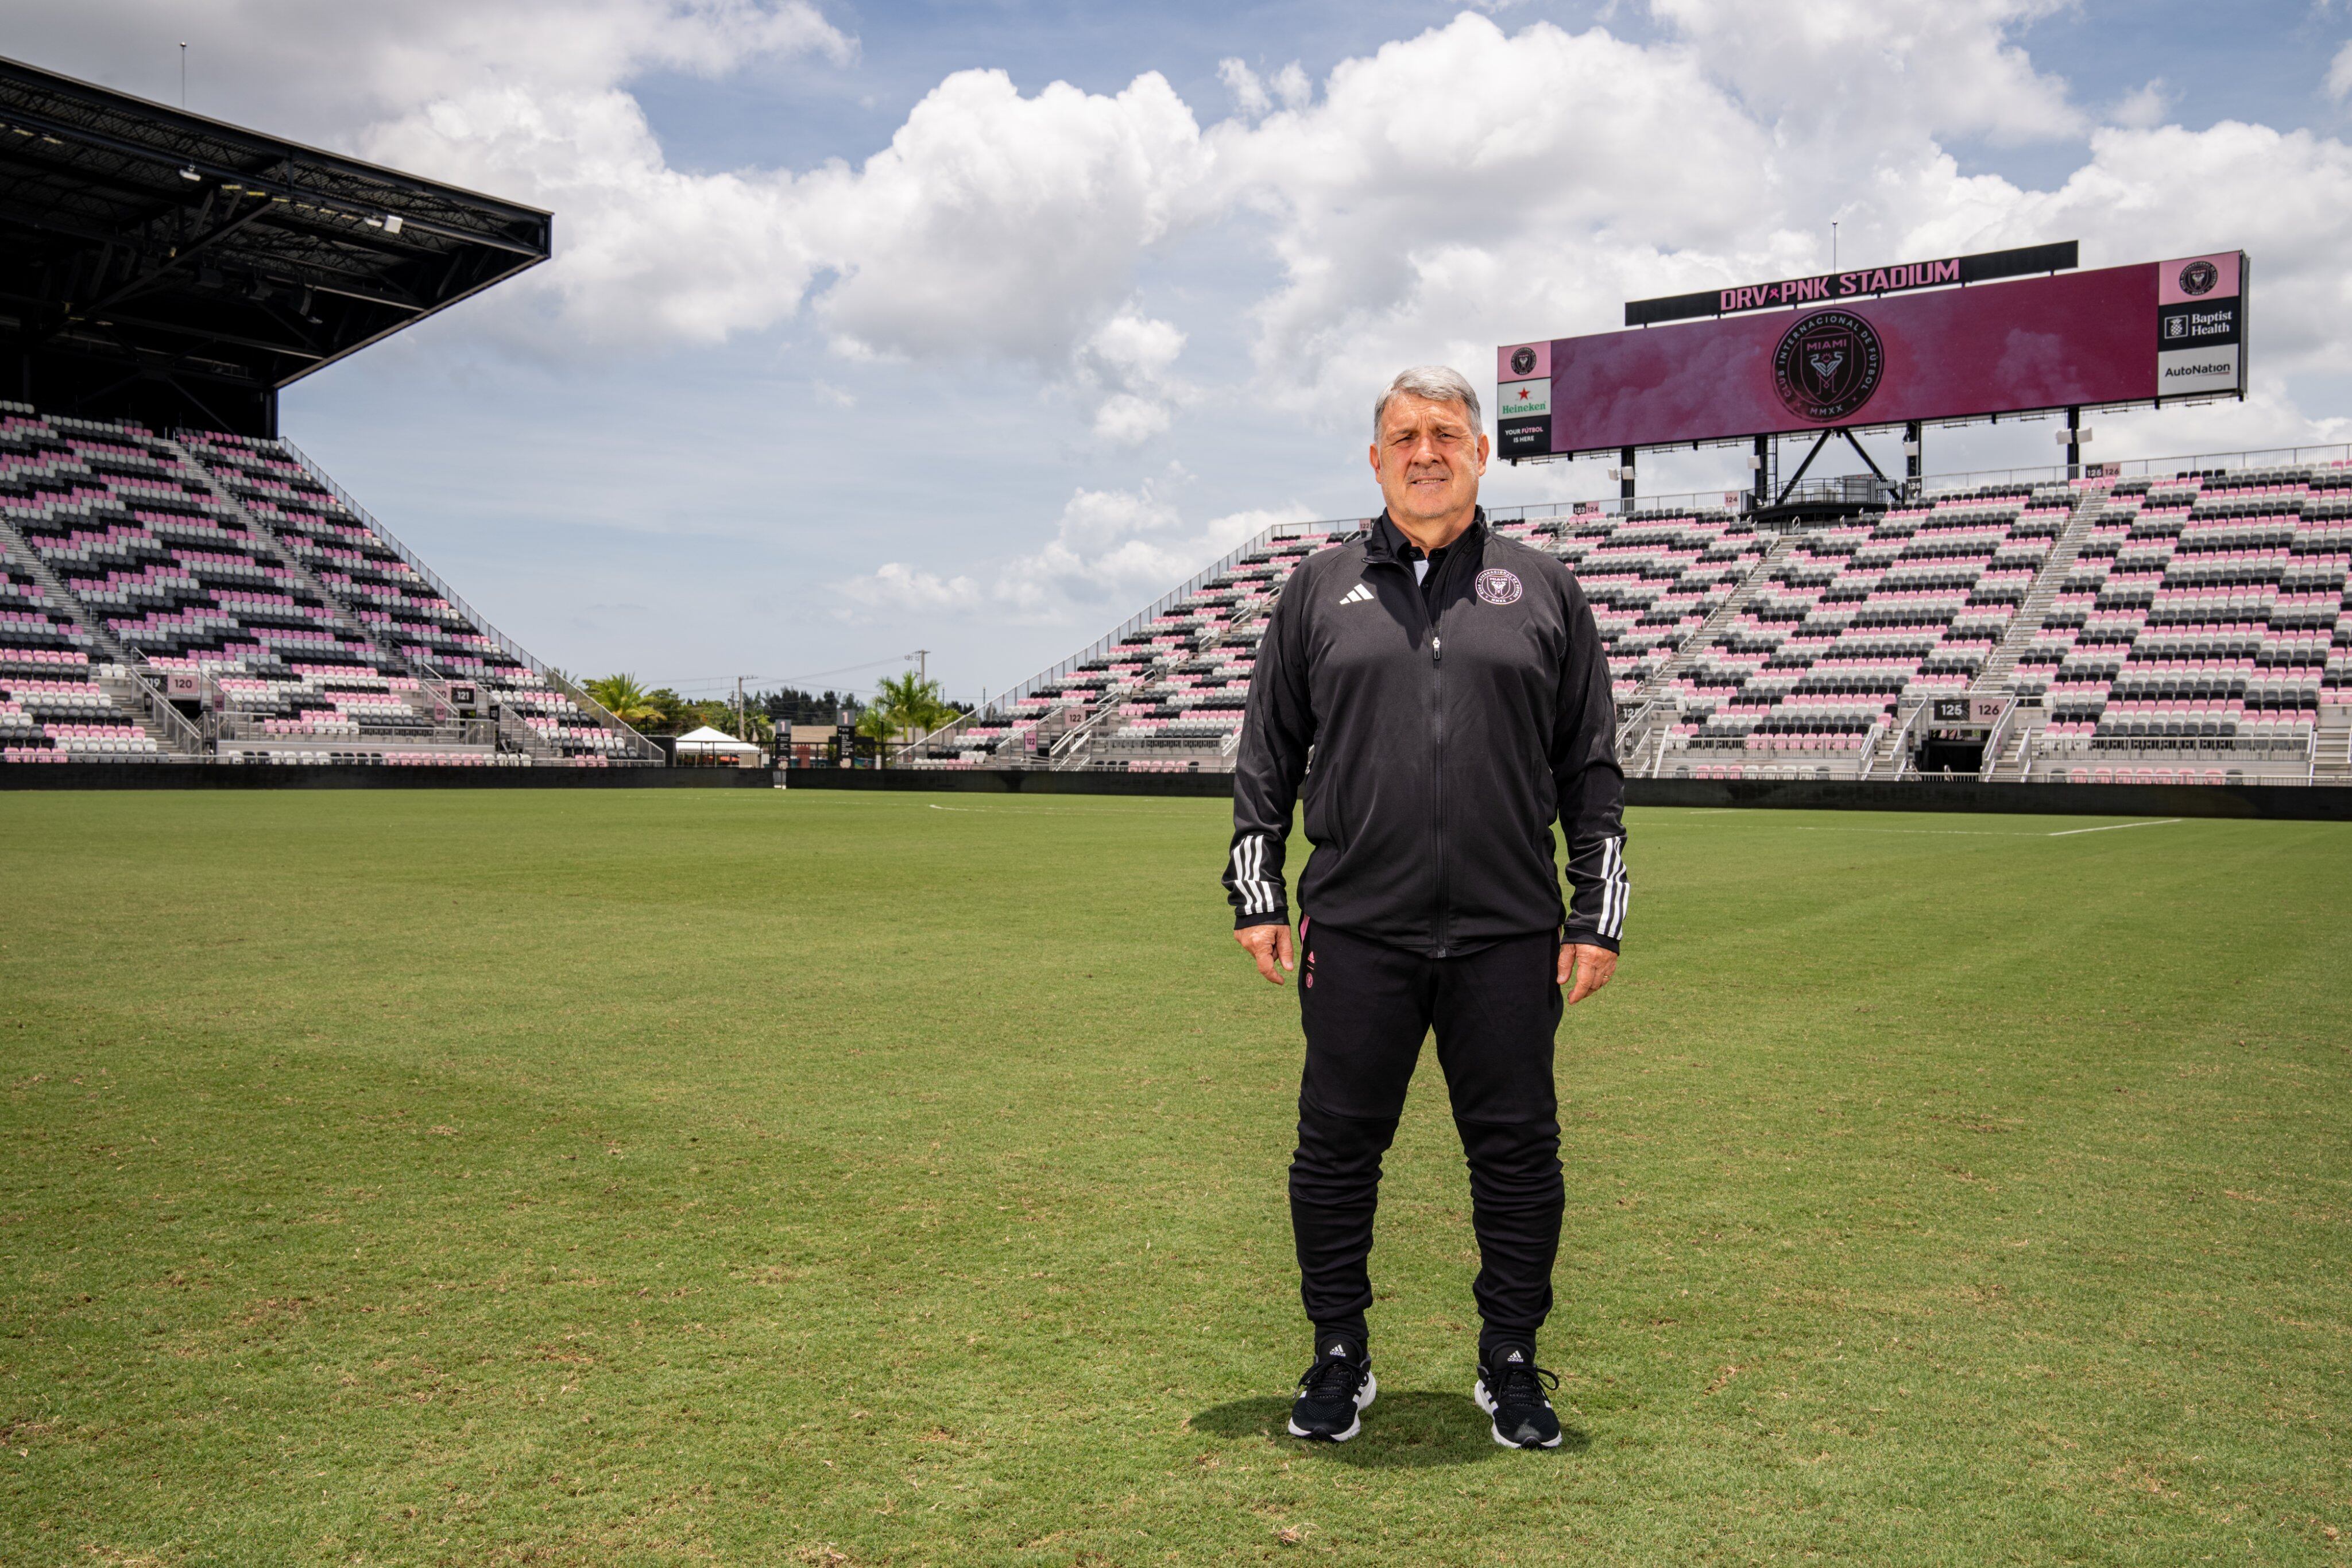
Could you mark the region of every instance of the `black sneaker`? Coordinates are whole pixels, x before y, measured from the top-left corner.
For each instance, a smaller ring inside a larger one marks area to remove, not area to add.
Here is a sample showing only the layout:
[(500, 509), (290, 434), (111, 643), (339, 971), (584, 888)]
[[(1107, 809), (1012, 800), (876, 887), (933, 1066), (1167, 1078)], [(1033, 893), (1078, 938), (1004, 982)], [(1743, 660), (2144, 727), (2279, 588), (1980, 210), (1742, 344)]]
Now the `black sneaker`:
[(1345, 1442), (1356, 1437), (1361, 1429), (1360, 1412), (1372, 1405), (1378, 1390), (1363, 1345), (1343, 1337), (1333, 1337), (1319, 1346), (1316, 1361), (1300, 1380), (1288, 1423), (1288, 1432), (1295, 1437), (1317, 1441)]
[(1481, 1364), (1474, 1396), (1478, 1406), (1492, 1417), (1492, 1437), (1497, 1445), (1524, 1448), (1558, 1447), (1562, 1439), (1561, 1428), (1545, 1391), (1559, 1386), (1559, 1375), (1534, 1364), (1531, 1347), (1507, 1343), (1494, 1346), (1491, 1361)]

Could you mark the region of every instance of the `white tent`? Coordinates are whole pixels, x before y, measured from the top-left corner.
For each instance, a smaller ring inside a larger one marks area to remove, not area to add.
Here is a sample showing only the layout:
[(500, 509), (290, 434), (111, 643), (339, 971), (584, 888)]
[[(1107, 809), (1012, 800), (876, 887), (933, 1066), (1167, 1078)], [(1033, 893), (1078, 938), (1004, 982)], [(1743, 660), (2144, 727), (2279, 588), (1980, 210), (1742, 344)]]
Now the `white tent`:
[(740, 740), (706, 726), (677, 737), (675, 745), (679, 761), (716, 761), (723, 759), (740, 764), (756, 764), (760, 748), (754, 744)]

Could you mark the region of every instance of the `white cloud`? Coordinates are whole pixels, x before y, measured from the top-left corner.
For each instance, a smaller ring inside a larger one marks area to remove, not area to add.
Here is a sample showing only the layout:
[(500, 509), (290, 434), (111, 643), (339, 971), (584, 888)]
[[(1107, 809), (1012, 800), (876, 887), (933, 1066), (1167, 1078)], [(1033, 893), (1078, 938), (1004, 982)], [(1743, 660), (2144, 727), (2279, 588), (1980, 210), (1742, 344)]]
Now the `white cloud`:
[(1147, 318), (1129, 310), (1112, 319), (1097, 330), (1087, 345), (1102, 361), (1123, 373), (1144, 379), (1156, 379), (1165, 374), (1181, 350), (1186, 335), (1171, 322)]
[(1181, 470), (1171, 470), (1164, 479), (1131, 489), (1077, 490), (1064, 508), (1054, 538), (1044, 549), (1010, 563), (996, 579), (995, 601), (1025, 618), (1060, 620), (1145, 601), (1243, 544), (1259, 531), (1276, 523), (1309, 520), (1315, 515), (1300, 506), (1233, 513), (1189, 528), (1167, 493), (1185, 481)]
[(1971, 135), (2003, 143), (2079, 134), (2087, 127), (2062, 79), (2034, 70), (2027, 52), (2009, 37), (2021, 25), (2065, 8), (2069, 0), (1940, 0), (1931, 5), (1890, 5), (1882, 0), (1801, 0), (1790, 4), (1759, 4), (1755, 0), (1649, 0), (1653, 15), (1675, 29), (1707, 76), (1728, 86), (1783, 137), (1795, 142), (1906, 134)]
[(2111, 124), (2131, 129), (2149, 129), (2160, 124), (2172, 107), (2176, 95), (2163, 78), (2156, 78), (2122, 98), (2106, 112), (2105, 119)]
[(1218, 77), (1232, 97), (1236, 110), (1244, 116), (1253, 119), (1261, 117), (1271, 110), (1272, 99), (1260, 78), (1245, 62), (1236, 57), (1225, 57), (1218, 63)]
[(855, 58), (858, 47), (807, 0), (386, 0), (367, 5), (320, 5), (303, 0), (78, 0), (71, 5), (11, 7), (10, 53), (156, 99), (178, 101), (178, 39), (189, 40), (190, 108), (347, 151), (366, 129), (411, 114), (434, 102), (505, 87), (530, 94), (603, 91), (652, 68), (715, 78), (761, 58), (811, 55), (839, 64)]
[(1167, 432), (1172, 424), (1172, 413), (1167, 404), (1130, 393), (1114, 393), (1097, 409), (1093, 426), (1095, 434), (1110, 446), (1131, 447)]
[(1082, 623), (1147, 601), (1276, 524), (1312, 520), (1317, 515), (1298, 504), (1231, 513), (1191, 528), (1168, 495), (1188, 481), (1181, 469), (1131, 489), (1076, 489), (1062, 510), (1053, 537), (1040, 549), (998, 563), (983, 589), (967, 576), (943, 580), (898, 562), (887, 563), (872, 574), (840, 585), (844, 596), (870, 610), (891, 606), (981, 613), (992, 618), (1048, 623)]
[(804, 178), (798, 192), (813, 247), (840, 274), (816, 308), (838, 340), (866, 352), (932, 358), (985, 355), (1020, 359), (1056, 371), (1128, 298), (1140, 254), (1169, 232), (1181, 194), (1199, 179), (1205, 162), (1199, 130), (1189, 109), (1158, 73), (1145, 73), (1117, 96), (1090, 95), (1059, 81), (1024, 99), (1002, 70), (957, 72), (922, 99), (887, 148), (855, 172), (835, 164)]
[(901, 612), (963, 610), (977, 606), (982, 598), (977, 584), (968, 576), (945, 577), (893, 561), (886, 563), (871, 574), (839, 584), (841, 593), (865, 606)]
[(2326, 80), (2326, 90), (2337, 102), (2352, 96), (2352, 42), (2348, 42), (2340, 48), (2334, 57)]
[(1217, 75), (1228, 92), (1239, 115), (1254, 120), (1270, 112), (1277, 99), (1286, 110), (1301, 108), (1312, 98), (1313, 85), (1300, 63), (1295, 60), (1285, 65), (1275, 75), (1270, 84), (1241, 59), (1231, 57), (1219, 61)]
[(380, 161), (547, 206), (557, 213), (555, 260), (502, 289), (483, 319), (489, 329), (549, 352), (587, 353), (618, 346), (720, 342), (735, 332), (762, 329), (792, 315), (821, 259), (804, 229), (793, 220), (789, 176), (686, 173), (669, 167), (635, 99), (621, 90), (545, 92), (495, 87), (436, 100), (365, 134), (362, 150)]
[(1169, 374), (1185, 342), (1185, 334), (1171, 322), (1146, 317), (1131, 307), (1103, 324), (1089, 339), (1079, 360), (1079, 377), (1086, 385), (1111, 389), (1095, 414), (1094, 432), (1108, 445), (1130, 448), (1167, 431), (1172, 423), (1172, 404), (1191, 396), (1191, 389)]
[(1686, 247), (1760, 266), (1774, 258), (1769, 135), (1701, 73), (1687, 50), (1646, 50), (1597, 29), (1575, 35), (1541, 22), (1509, 36), (1486, 17), (1466, 13), (1446, 26), (1336, 67), (1316, 104), (1250, 125), (1232, 120), (1211, 129), (1222, 198), (1264, 214), (1284, 281), (1257, 308), (1257, 360), (1268, 394), (1297, 405), (1356, 404), (1403, 363), (1451, 361), (1480, 381), (1496, 341), (1606, 324), (1619, 298), (1659, 289), (1658, 252)]

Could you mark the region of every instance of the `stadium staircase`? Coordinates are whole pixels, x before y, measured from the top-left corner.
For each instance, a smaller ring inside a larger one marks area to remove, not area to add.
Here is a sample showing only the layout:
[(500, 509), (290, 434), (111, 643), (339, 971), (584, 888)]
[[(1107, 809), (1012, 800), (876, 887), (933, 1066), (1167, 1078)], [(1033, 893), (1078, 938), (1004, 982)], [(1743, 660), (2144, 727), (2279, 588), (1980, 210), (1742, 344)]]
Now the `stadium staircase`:
[(2094, 521), (2104, 513), (2113, 481), (2096, 480), (2085, 484), (2000, 644), (1989, 658), (1969, 688), (1971, 696), (1999, 696), (2011, 702), (2010, 711), (1988, 745), (1980, 778), (1986, 780), (2023, 779), (2044, 717), (2037, 703), (2017, 690), (2012, 677), (2017, 663), (2042, 633), (2046, 619), (2068, 577)]
[[(294, 464), (437, 595), (470, 631), (499, 650), (519, 672), (526, 672), (553, 697), (553, 711), (567, 709), (593, 724), (601, 734), (600, 747), (618, 760), (644, 764), (661, 761), (659, 749), (569, 678), (531, 656), (476, 611), (364, 507), (294, 444), (281, 439), (277, 444)], [(574, 756), (516, 714), (511, 702), (500, 705), (501, 737), (518, 747), (553, 761), (572, 760)], [(446, 684), (452, 676), (426, 661), (411, 659), (428, 678)], [(511, 695), (519, 683), (502, 682)]]
[(2315, 730), (2312, 780), (2315, 784), (2352, 785), (2352, 706), (2339, 703), (2321, 707)]
[[(331, 612), (329, 623), (336, 630), (377, 650), (416, 679), (415, 688), (389, 692), (410, 715), (411, 745), (427, 745), (436, 752), (476, 761), (488, 760), (499, 748), (492, 739), (448, 722), (447, 688), (435, 674), (385, 643), (343, 598), (324, 583), (280, 534), (253, 510), (189, 444), (167, 436), (161, 440), (208, 490), (222, 508), (236, 518), (256, 540), (270, 550), (286, 573)], [(257, 756), (307, 749), (303, 739), (265, 740), (247, 735), (228, 735), (237, 751)]]
[(2106, 499), (2106, 487), (2084, 490), (2040, 570), (2004, 639), (1989, 658), (1971, 687), (1972, 694), (1997, 695), (2008, 690), (2011, 670), (2038, 634), (2080, 550), (2091, 521), (2101, 513)]
[[(131, 749), (107, 753), (110, 758), (142, 760), (196, 760), (207, 752), (202, 734), (182, 716), (142, 667), (138, 656), (117, 641), (100, 618), (89, 613), (58, 575), (13, 525), (0, 518), (0, 556), (8, 569), (29, 577), (39, 589), (43, 608), (52, 615), (63, 615), (86, 641), (105, 653), (108, 662), (84, 664), (81, 675), (107, 705), (102, 717), (117, 727), (134, 727), (147, 743)], [(0, 697), (22, 710), (22, 695), (13, 694)], [(7, 692), (8, 674), (0, 671), (0, 693)]]
[(1714, 636), (1734, 622), (1794, 547), (1797, 536), (1792, 533), (1780, 536), (1721, 604), (1676, 648), (1673, 655), (1641, 684), (1629, 706), (1633, 712), (1621, 726), (1617, 743), (1621, 763), (1629, 775), (1654, 777), (1664, 763), (1666, 744), (1679, 710), (1667, 699), (1675, 681), (1684, 675)]
[(55, 570), (12, 524), (0, 519), (0, 542), (5, 545), (9, 564), (27, 571), (43, 590), (47, 607), (66, 616), (113, 661), (129, 664), (135, 657), (116, 640), (100, 619), (90, 614)]

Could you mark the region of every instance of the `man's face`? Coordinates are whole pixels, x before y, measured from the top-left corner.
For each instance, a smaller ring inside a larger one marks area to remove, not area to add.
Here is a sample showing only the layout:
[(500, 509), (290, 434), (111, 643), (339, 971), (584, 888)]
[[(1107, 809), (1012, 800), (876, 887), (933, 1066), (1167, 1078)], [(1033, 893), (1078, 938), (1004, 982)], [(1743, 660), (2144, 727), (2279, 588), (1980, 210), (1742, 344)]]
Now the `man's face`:
[(1434, 522), (1474, 507), (1489, 452), (1488, 437), (1472, 427), (1464, 404), (1428, 400), (1402, 392), (1391, 399), (1382, 415), (1379, 438), (1370, 449), (1370, 461), (1391, 516), (1402, 521)]

